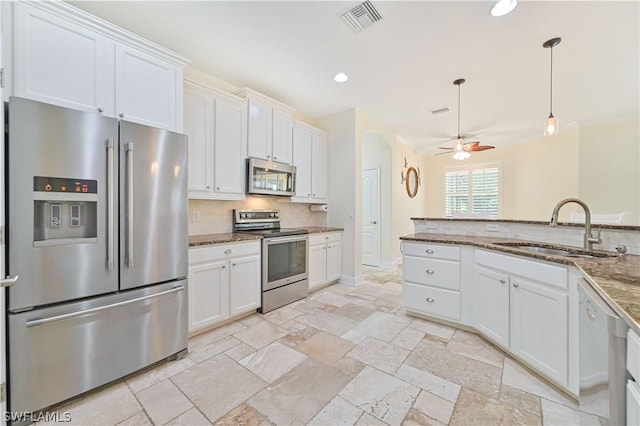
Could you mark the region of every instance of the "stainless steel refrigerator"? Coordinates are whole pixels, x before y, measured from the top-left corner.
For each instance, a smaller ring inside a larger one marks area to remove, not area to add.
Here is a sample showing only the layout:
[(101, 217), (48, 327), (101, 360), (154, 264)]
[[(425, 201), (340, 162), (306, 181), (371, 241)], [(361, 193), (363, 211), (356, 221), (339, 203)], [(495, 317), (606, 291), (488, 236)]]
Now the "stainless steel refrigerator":
[(7, 272), (20, 278), (7, 290), (9, 411), (16, 412), (38, 411), (185, 351), (187, 347), (187, 139), (184, 135), (105, 117), (97, 113), (77, 111), (19, 98), (11, 98), (8, 106), (7, 177)]

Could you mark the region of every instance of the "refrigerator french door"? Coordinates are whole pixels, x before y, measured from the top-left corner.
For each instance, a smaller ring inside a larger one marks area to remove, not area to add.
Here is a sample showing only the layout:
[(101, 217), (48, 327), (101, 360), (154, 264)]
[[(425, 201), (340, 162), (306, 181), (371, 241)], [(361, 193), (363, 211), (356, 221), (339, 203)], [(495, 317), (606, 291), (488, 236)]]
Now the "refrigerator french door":
[(6, 216), (8, 233), (7, 272), (21, 279), (7, 291), (9, 408), (13, 412), (31, 412), (41, 410), (184, 351), (187, 346), (186, 276), (187, 272), (187, 145), (185, 136), (91, 113), (72, 110), (19, 98), (11, 98), (9, 102), (7, 156), (8, 187)]

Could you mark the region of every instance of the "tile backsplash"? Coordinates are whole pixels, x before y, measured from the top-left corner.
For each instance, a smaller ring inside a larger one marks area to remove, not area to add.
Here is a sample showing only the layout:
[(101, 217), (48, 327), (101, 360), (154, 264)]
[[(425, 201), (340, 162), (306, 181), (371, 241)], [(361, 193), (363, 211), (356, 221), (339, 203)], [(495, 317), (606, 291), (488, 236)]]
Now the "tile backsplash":
[[(230, 201), (200, 200), (190, 199), (188, 208), (189, 218), (189, 235), (196, 235), (232, 232), (233, 224), (233, 209), (280, 209), (281, 227), (327, 226), (327, 212), (311, 212), (309, 204), (293, 203), (287, 198), (267, 196), (248, 196), (244, 201)], [(199, 216), (198, 220), (193, 219)]]
[[(583, 247), (584, 227), (564, 226), (552, 228), (547, 225), (501, 222), (478, 222), (459, 220), (414, 220), (415, 233), (422, 233), (451, 234), (478, 236), (511, 238), (581, 247)], [(614, 247), (621, 244), (626, 245), (629, 254), (640, 254), (640, 231), (630, 230), (620, 230), (608, 228), (600, 228), (593, 224), (593, 231), (601, 230), (602, 243), (594, 246), (596, 250), (615, 251)]]

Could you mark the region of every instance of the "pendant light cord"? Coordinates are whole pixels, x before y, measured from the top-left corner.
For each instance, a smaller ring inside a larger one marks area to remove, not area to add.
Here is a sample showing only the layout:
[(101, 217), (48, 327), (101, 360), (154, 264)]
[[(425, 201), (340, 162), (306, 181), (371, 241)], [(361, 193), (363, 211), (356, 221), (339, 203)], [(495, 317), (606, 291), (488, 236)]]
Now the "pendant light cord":
[(550, 80), (550, 113), (551, 117), (553, 115), (552, 110), (552, 103), (553, 83), (553, 45), (550, 49), (551, 53)]

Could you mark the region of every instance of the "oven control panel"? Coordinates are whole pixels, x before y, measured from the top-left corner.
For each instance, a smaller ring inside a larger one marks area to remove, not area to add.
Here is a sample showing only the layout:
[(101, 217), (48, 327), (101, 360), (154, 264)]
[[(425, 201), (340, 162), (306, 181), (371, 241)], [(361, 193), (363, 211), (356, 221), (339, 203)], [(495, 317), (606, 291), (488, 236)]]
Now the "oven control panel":
[(234, 212), (234, 223), (244, 223), (267, 222), (279, 222), (280, 218), (280, 214), (279, 210), (275, 209), (235, 209)]

